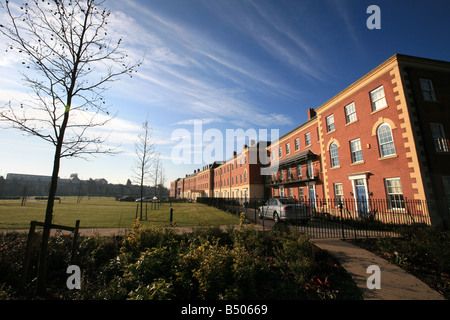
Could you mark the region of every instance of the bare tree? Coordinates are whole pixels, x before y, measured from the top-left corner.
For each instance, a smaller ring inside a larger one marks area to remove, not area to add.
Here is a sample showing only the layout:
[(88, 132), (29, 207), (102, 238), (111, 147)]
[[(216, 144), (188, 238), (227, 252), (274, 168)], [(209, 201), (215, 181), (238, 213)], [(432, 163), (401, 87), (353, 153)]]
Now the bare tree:
[(107, 84), (124, 74), (130, 75), (140, 63), (129, 63), (127, 57), (120, 49), (121, 39), (114, 41), (108, 36), (107, 27), (110, 12), (102, 7), (104, 1), (90, 0), (49, 0), (45, 1), (31, 0), (21, 6), (9, 1), (2, 1), (0, 7), (8, 18), (0, 23), (0, 33), (7, 38), (7, 51), (20, 56), (26, 72), (22, 72), (24, 84), (32, 90), (31, 101), (19, 101), (15, 104), (10, 103), (0, 108), (0, 121), (4, 121), (11, 127), (40, 138), (52, 144), (55, 149), (52, 176), (45, 216), (38, 271), (37, 292), (42, 293), (45, 288), (46, 257), (61, 158), (68, 157), (82, 157), (97, 153), (112, 154), (114, 150), (102, 147), (105, 137), (98, 134), (88, 135), (89, 129), (102, 126), (111, 120), (103, 94), (107, 88)]
[(160, 154), (158, 154), (157, 156), (156, 154), (155, 160), (153, 166), (152, 176), (153, 180), (154, 188), (154, 197), (158, 196), (157, 195), (158, 183), (159, 180), (160, 182), (160, 177), (162, 168), (162, 164), (160, 160)]
[(162, 192), (164, 191), (165, 187), (164, 185), (166, 181), (165, 169), (164, 168), (161, 163), (161, 166), (159, 174), (159, 198), (161, 199), (163, 195)]
[(143, 206), (144, 188), (144, 184), (149, 178), (149, 174), (151, 174), (151, 168), (154, 160), (155, 146), (151, 138), (151, 129), (148, 124), (148, 119), (142, 125), (142, 133), (138, 136), (138, 140), (135, 145), (135, 152), (137, 157), (135, 169), (135, 173), (136, 179), (140, 186), (140, 219), (144, 218), (143, 217)]

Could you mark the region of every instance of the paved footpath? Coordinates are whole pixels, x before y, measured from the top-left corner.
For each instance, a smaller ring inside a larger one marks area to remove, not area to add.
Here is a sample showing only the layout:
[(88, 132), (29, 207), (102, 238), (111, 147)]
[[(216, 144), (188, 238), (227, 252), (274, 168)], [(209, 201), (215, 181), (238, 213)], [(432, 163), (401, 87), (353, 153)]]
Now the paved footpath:
[[(328, 252), (335, 257), (352, 277), (363, 295), (364, 300), (445, 300), (443, 296), (431, 288), (426, 284), (401, 268), (370, 252), (359, 247), (338, 239), (320, 239), (312, 240), (318, 247)], [(380, 289), (369, 289), (367, 285), (367, 280), (375, 273), (371, 272), (367, 273), (367, 268), (373, 265), (380, 267)]]

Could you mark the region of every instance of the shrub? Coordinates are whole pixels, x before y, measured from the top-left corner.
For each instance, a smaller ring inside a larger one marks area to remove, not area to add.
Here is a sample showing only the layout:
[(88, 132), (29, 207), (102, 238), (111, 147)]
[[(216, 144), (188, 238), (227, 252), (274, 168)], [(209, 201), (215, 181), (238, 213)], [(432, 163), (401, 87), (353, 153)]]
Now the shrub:
[(449, 233), (430, 228), (431, 229), (422, 229), (413, 234), (411, 238), (411, 256), (420, 256), (423, 261), (432, 260), (440, 272), (450, 273), (450, 235)]
[(165, 247), (154, 247), (145, 250), (137, 260), (136, 262), (125, 267), (125, 277), (129, 278), (130, 281), (142, 284), (151, 284), (155, 279), (166, 276), (170, 277), (174, 273), (173, 267), (178, 262), (176, 253), (171, 248)]
[[(142, 227), (137, 220), (134, 228), (124, 237), (80, 237), (77, 263), (82, 271), (81, 290), (69, 290), (64, 286), (67, 276), (65, 272), (70, 259), (71, 237), (60, 235), (51, 239), (49, 274), (56, 276), (51, 281), (52, 298), (75, 299), (165, 299), (206, 299), (210, 300), (225, 299), (251, 300), (249, 299), (337, 298), (333, 286), (335, 282), (333, 277), (328, 278), (328, 270), (323, 268), (318, 261), (329, 264), (316, 250), (307, 237), (287, 229), (270, 232), (259, 232), (249, 226), (242, 225), (237, 229), (230, 228), (225, 232), (218, 228), (196, 228), (193, 233), (178, 235), (171, 228)], [(0, 273), (0, 298), (16, 297), (13, 290), (18, 282), (20, 275), (26, 236), (12, 235), (0, 235), (0, 271), (9, 271)], [(33, 263), (38, 260), (33, 256)]]
[(163, 246), (174, 240), (175, 236), (175, 232), (170, 228), (164, 228), (153, 226), (145, 227), (141, 227), (138, 218), (135, 223), (131, 232), (129, 232), (127, 236), (124, 240), (122, 246), (122, 253), (127, 254), (130, 258), (135, 259), (139, 257), (142, 252), (149, 248)]
[(130, 293), (129, 298), (132, 300), (170, 300), (173, 296), (173, 291), (172, 284), (164, 279), (157, 279), (149, 285), (144, 286), (140, 286), (135, 290)]
[(293, 290), (296, 296), (301, 296), (305, 293), (301, 289), (305, 288), (307, 281), (311, 278), (313, 269), (312, 258), (312, 245), (307, 237), (296, 233), (292, 233), (281, 237), (279, 246), (275, 252), (276, 264), (279, 268), (287, 289)]
[(227, 293), (231, 288), (233, 276), (232, 272), (233, 262), (233, 256), (231, 251), (226, 247), (218, 245), (217, 241), (210, 243), (209, 241), (205, 241), (202, 245), (197, 248), (195, 253), (198, 257), (198, 267), (193, 271), (193, 276), (198, 283), (198, 290), (199, 298), (204, 299), (219, 299), (227, 296)]
[[(22, 272), (22, 266), (24, 259), (24, 255), (27, 239), (24, 235), (14, 232), (15, 233), (0, 234), (0, 283), (7, 283), (15, 287), (19, 285), (20, 280), (20, 276)], [(34, 246), (38, 246), (38, 242), (33, 242)], [(35, 255), (32, 260), (35, 260), (37, 256)]]

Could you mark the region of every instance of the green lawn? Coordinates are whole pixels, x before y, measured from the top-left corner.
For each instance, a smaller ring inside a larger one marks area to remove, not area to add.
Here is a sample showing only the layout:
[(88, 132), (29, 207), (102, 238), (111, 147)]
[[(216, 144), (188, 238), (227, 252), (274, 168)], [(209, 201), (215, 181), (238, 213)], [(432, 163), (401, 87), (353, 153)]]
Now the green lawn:
[[(68, 226), (74, 226), (76, 220), (80, 220), (80, 228), (128, 228), (132, 226), (136, 216), (136, 202), (120, 202), (112, 198), (93, 197), (89, 200), (86, 196), (77, 204), (77, 197), (61, 197), (61, 203), (55, 202), (53, 223)], [(239, 224), (239, 218), (209, 206), (195, 203), (173, 203), (171, 207), (169, 203), (161, 204), (158, 209), (151, 209), (149, 202), (147, 208), (147, 221), (142, 221), (142, 225), (156, 225), (165, 226), (170, 225), (170, 207), (173, 208), (173, 222), (178, 226), (204, 226), (235, 225)], [(30, 221), (34, 220), (44, 222), (46, 200), (36, 200), (29, 198), (25, 206), (21, 206), (21, 200), (0, 200), (0, 229), (14, 229), (29, 228)], [(144, 205), (144, 219), (145, 217), (145, 203)]]

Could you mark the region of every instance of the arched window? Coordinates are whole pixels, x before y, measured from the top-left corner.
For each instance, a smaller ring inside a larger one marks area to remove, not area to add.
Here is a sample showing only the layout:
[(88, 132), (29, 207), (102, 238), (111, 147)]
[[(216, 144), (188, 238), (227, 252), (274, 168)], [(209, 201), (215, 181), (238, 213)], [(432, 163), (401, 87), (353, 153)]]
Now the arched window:
[(377, 131), (377, 135), (380, 152), (380, 157), (384, 157), (396, 154), (393, 137), (391, 128), (388, 123), (383, 123), (378, 127)]
[(338, 148), (337, 144), (333, 142), (330, 146), (330, 151), (331, 167), (337, 167), (340, 165), (338, 152)]

